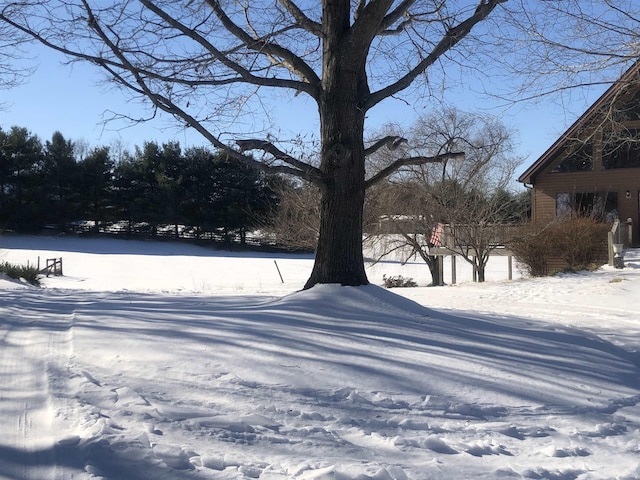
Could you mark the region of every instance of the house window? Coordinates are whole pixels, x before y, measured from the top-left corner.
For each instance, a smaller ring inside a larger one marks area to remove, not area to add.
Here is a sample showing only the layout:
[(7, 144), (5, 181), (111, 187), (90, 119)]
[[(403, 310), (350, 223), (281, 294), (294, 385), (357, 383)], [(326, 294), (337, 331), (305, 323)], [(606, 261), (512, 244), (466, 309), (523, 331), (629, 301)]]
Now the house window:
[(640, 120), (640, 91), (639, 89), (630, 100), (625, 103), (622, 103), (622, 105), (616, 105), (612, 112), (613, 117), (615, 122), (620, 123), (632, 121)]
[(602, 161), (604, 169), (633, 168), (640, 168), (640, 131), (636, 130), (631, 131), (625, 132), (624, 136), (620, 135), (616, 138), (611, 137), (604, 143), (603, 148)]
[(589, 142), (576, 145), (575, 144), (563, 153), (566, 157), (553, 168), (552, 173), (561, 173), (587, 171), (593, 171), (593, 144)]
[(589, 217), (599, 221), (604, 221), (611, 222), (617, 218), (618, 214), (618, 203), (617, 192), (610, 192), (608, 193), (560, 193), (556, 194), (556, 216), (561, 217)]

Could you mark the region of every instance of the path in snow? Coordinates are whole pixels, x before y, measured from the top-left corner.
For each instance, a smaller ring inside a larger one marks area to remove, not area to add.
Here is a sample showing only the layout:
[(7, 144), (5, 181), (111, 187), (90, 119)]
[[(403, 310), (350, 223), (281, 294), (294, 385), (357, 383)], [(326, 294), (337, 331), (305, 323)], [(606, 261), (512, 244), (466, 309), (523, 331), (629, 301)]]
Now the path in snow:
[(58, 407), (55, 398), (65, 387), (58, 382), (65, 377), (59, 374), (68, 361), (71, 347), (71, 329), (74, 314), (72, 307), (67, 311), (61, 310), (61, 302), (51, 301), (39, 291), (20, 290), (18, 305), (15, 294), (8, 292), (0, 298), (0, 306), (5, 316), (0, 327), (0, 440), (0, 471), (7, 478), (41, 480), (56, 479), (56, 421), (55, 414)]

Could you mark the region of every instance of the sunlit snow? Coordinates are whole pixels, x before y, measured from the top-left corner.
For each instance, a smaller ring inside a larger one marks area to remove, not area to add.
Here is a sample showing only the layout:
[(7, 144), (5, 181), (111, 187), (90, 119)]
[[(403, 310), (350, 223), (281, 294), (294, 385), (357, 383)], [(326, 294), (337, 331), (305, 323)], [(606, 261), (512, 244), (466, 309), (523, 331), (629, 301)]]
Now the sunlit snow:
[(0, 478), (44, 480), (101, 478), (130, 480), (219, 479), (381, 480), (430, 479), (640, 479), (640, 250), (627, 250), (624, 270), (606, 266), (594, 272), (507, 281), (505, 257), (492, 258), (485, 284), (472, 284), (468, 268), (459, 262), (457, 285), (386, 290), (380, 287), (383, 274), (411, 276), (422, 286), (430, 281), (426, 265), (385, 261), (366, 268), (372, 285), (357, 288), (323, 285), (300, 292), (312, 266), (312, 256), (224, 251), (171, 242), (146, 242), (88, 238), (0, 236), (0, 260), (35, 263), (50, 258), (63, 258), (64, 276), (44, 278), (44, 289), (0, 277)]

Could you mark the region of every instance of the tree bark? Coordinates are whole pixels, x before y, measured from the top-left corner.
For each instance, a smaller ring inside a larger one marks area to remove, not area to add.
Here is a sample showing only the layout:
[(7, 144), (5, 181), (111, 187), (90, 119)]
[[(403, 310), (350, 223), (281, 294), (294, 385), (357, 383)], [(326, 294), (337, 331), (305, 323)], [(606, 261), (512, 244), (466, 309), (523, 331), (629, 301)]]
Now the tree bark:
[(365, 191), (365, 165), (364, 130), (365, 112), (360, 106), (368, 93), (365, 66), (366, 52), (355, 50), (349, 40), (349, 19), (350, 1), (327, 2), (323, 15), (325, 34), (323, 46), (323, 89), (318, 103), (322, 146), (320, 170), (322, 175), (321, 196), (321, 217), (318, 243), (313, 270), (304, 288), (308, 289), (319, 283), (332, 283), (355, 286), (368, 284), (362, 250), (363, 214)]

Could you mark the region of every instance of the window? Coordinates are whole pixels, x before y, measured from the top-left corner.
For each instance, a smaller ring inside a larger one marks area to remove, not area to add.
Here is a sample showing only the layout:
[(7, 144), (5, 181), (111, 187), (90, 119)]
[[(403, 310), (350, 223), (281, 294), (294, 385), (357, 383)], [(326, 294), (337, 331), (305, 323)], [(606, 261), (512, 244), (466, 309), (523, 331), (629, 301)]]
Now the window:
[(618, 205), (617, 191), (608, 193), (560, 193), (556, 194), (556, 216), (560, 217), (565, 216), (589, 217), (599, 221), (604, 221), (611, 222), (618, 217), (617, 209)]
[(567, 157), (555, 166), (552, 171), (554, 173), (561, 173), (585, 171), (593, 171), (593, 146), (591, 142), (576, 144), (567, 148), (561, 155), (565, 155)]
[(603, 147), (602, 160), (604, 169), (632, 168), (636, 168), (640, 167), (640, 131), (636, 130), (632, 130), (616, 136), (615, 138), (610, 136), (604, 143)]
[(623, 101), (616, 105), (612, 111), (613, 117), (615, 122), (620, 123), (631, 121), (640, 120), (640, 89), (625, 103)]

